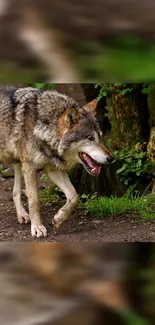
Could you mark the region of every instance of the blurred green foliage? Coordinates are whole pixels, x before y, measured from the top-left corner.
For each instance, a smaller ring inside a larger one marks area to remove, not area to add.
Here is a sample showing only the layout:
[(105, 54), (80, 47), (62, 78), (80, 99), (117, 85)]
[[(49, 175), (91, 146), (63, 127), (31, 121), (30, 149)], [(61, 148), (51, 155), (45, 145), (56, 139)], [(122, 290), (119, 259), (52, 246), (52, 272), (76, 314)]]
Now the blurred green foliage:
[(56, 84), (54, 83), (35, 83), (31, 84), (31, 86), (36, 88), (40, 90), (43, 89), (52, 89), (50, 88), (55, 89), (56, 88)]

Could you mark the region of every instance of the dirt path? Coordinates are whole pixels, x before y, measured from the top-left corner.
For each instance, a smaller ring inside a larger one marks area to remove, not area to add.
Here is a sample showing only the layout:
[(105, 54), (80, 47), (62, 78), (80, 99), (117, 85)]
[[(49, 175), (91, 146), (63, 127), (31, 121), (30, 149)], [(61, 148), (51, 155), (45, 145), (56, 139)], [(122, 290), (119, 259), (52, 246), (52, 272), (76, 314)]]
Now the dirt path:
[(30, 234), (30, 224), (26, 225), (21, 225), (17, 223), (15, 208), (12, 199), (13, 178), (9, 179), (0, 179), (0, 241), (56, 241), (61, 242), (66, 241), (77, 242), (81, 241), (102, 242), (116, 242), (120, 241), (125, 242), (131, 241), (132, 242), (139, 241), (143, 242), (150, 241), (155, 242), (155, 222), (144, 222), (139, 219), (137, 215), (108, 216), (103, 219), (95, 217), (93, 218), (85, 217), (81, 211), (77, 210), (72, 219), (65, 224), (61, 230), (61, 233), (54, 237), (51, 220), (59, 206), (54, 205), (41, 208), (44, 224), (47, 228), (49, 236), (45, 239), (33, 239)]

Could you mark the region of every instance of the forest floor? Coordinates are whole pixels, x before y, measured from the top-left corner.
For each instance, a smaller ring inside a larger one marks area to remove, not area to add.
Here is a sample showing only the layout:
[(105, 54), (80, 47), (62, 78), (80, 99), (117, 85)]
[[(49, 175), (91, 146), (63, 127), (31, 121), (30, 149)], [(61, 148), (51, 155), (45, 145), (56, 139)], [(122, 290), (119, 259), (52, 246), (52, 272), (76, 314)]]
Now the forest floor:
[[(18, 242), (25, 241), (38, 241), (75, 242), (80, 242), (78, 241), (87, 242), (89, 241), (94, 242), (135, 242), (139, 241), (142, 242), (155, 242), (155, 221), (145, 221), (141, 219), (139, 215), (130, 213), (121, 215), (108, 215), (102, 218), (96, 216), (92, 217), (86, 216), (83, 209), (78, 208), (72, 217), (61, 229), (60, 233), (55, 236), (52, 227), (52, 218), (63, 203), (57, 203), (49, 204), (45, 206), (41, 205), (41, 213), (48, 232), (48, 238), (35, 239), (31, 237), (30, 230), (30, 224), (18, 224), (14, 204), (12, 198), (13, 178), (0, 178), (0, 241), (14, 241)], [(41, 188), (40, 183), (38, 188)]]

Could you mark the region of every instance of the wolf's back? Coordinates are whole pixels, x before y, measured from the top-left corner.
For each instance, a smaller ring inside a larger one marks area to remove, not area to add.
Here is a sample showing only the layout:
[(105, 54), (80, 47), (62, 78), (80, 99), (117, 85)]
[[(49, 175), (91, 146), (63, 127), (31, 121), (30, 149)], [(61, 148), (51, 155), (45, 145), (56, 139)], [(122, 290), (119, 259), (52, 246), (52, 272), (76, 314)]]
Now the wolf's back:
[(4, 123), (3, 124), (7, 123), (7, 125), (11, 122), (14, 115), (13, 102), (13, 96), (16, 90), (16, 88), (15, 87), (7, 86), (0, 85), (0, 123)]

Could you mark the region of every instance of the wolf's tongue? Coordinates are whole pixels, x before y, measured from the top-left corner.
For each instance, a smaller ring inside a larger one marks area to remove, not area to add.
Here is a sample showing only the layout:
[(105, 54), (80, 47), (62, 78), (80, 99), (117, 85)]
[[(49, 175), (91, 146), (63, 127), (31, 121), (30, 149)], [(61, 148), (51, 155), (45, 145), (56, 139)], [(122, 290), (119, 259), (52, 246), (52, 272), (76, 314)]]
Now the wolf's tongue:
[(101, 167), (93, 160), (92, 159), (89, 155), (85, 154), (83, 156), (84, 160), (85, 160), (91, 169), (91, 172), (95, 175), (99, 175), (101, 171)]
[(96, 166), (95, 173), (97, 175), (99, 175), (101, 171), (101, 167), (100, 166)]
[(85, 157), (85, 161), (86, 161), (90, 168), (92, 168), (96, 167), (96, 165), (93, 160), (92, 160), (90, 156), (86, 155)]

